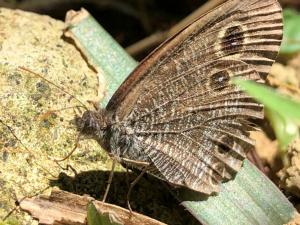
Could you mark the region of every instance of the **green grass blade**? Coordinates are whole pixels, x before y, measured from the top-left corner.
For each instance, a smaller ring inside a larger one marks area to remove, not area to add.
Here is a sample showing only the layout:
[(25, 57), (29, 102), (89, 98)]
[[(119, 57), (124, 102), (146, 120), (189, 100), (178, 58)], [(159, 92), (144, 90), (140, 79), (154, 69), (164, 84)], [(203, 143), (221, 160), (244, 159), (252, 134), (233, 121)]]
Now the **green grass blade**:
[(183, 205), (195, 216), (205, 224), (222, 225), (239, 225), (243, 224), (260, 225), (281, 225), (288, 222), (293, 217), (296, 212), (293, 206), (285, 197), (277, 187), (253, 165), (248, 160), (244, 160), (244, 164), (241, 170), (239, 171), (234, 179), (226, 183), (222, 184), (221, 192), (216, 196), (212, 196), (205, 200), (199, 201), (183, 201)]
[(98, 70), (100, 67), (103, 72), (104, 77), (108, 86), (107, 92), (101, 102), (101, 107), (105, 108), (110, 98), (120, 85), (124, 81), (128, 75), (137, 65), (136, 61), (128, 55), (124, 49), (112, 38), (92, 16), (87, 15), (84, 19), (69, 28), (69, 31), (73, 33), (75, 36), (85, 54), (94, 66), (95, 64)]

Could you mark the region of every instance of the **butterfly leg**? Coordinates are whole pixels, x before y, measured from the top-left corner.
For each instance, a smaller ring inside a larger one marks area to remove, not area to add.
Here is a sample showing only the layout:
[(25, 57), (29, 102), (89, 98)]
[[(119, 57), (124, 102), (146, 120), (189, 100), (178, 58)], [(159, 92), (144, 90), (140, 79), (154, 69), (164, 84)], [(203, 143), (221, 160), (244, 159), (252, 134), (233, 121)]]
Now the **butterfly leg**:
[(110, 172), (108, 182), (107, 180), (107, 185), (104, 196), (103, 197), (102, 201), (105, 202), (106, 199), (111, 185), (114, 173), (115, 166), (116, 162), (116, 159), (113, 158), (112, 167)]
[(126, 184), (128, 189), (129, 187), (130, 184), (129, 183), (129, 169), (127, 164), (125, 164), (126, 170)]
[(80, 140), (81, 136), (81, 132), (80, 132), (77, 137), (76, 140), (75, 144), (73, 148), (64, 158), (58, 159), (54, 159), (55, 162), (59, 162), (64, 161), (70, 157), (75, 151), (78, 147), (79, 144), (78, 144)]
[(62, 169), (62, 170), (69, 171), (71, 170), (74, 174), (76, 177), (78, 174), (76, 170), (72, 165), (68, 164), (64, 167), (62, 165), (61, 166), (59, 162), (55, 161), (54, 161), (58, 166), (58, 167)]
[(127, 195), (127, 204), (128, 208), (130, 211), (131, 213), (132, 211), (130, 204), (130, 195), (132, 190), (135, 185), (145, 173), (147, 170), (148, 166), (145, 166), (142, 170), (142, 171), (134, 181), (130, 183), (130, 185)]

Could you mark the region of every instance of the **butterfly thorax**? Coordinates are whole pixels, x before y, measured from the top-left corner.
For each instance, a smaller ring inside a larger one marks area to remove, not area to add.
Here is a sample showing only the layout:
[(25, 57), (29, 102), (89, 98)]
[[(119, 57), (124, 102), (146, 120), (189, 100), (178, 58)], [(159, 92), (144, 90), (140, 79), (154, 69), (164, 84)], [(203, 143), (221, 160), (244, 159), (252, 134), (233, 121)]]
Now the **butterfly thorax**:
[(141, 147), (137, 143), (135, 140), (134, 134), (130, 125), (126, 123), (118, 121), (115, 116), (104, 109), (100, 109), (97, 111), (86, 111), (81, 118), (79, 124), (80, 129), (83, 134), (92, 138), (98, 141), (102, 148), (103, 148), (117, 159), (126, 158), (139, 161), (148, 161), (147, 156), (140, 151)]

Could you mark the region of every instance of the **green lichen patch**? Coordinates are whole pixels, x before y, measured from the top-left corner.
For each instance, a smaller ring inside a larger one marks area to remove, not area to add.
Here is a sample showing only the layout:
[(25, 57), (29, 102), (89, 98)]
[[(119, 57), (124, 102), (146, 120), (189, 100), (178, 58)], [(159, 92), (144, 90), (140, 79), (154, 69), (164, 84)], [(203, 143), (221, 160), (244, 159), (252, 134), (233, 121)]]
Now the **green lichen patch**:
[[(97, 100), (98, 91), (98, 80), (97, 75), (87, 64), (78, 50), (71, 44), (65, 41), (62, 37), (64, 23), (57, 21), (46, 16), (42, 16), (17, 10), (0, 9), (0, 30), (1, 34), (0, 41), (0, 126), (0, 209), (0, 219), (15, 206), (15, 198), (37, 194), (49, 186), (49, 180), (57, 178), (62, 171), (71, 175), (75, 174), (70, 170), (62, 170), (67, 165), (71, 165), (77, 172), (91, 170), (110, 170), (111, 163), (108, 157), (95, 141), (85, 140), (79, 142), (78, 148), (70, 158), (58, 165), (53, 159), (62, 158), (68, 154), (76, 144), (78, 131), (74, 122), (74, 118), (81, 115), (84, 110), (80, 102), (89, 107), (88, 100)], [(21, 224), (31, 224), (30, 217), (22, 213), (13, 214)], [(43, 79), (19, 68), (21, 66), (27, 68), (41, 75)]]

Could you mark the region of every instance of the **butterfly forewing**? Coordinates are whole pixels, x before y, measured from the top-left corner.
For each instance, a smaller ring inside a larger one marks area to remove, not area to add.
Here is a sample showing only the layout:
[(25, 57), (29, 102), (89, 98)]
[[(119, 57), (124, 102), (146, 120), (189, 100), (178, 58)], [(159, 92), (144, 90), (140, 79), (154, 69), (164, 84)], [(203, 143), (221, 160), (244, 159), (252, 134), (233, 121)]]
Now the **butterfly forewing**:
[[(155, 175), (174, 184), (184, 186), (197, 191), (207, 193), (218, 191), (220, 182), (231, 178), (241, 166), (246, 153), (252, 146), (253, 142), (249, 137), (250, 126), (247, 121), (250, 118), (263, 118), (262, 106), (254, 101), (237, 87), (230, 82), (232, 77), (263, 82), (277, 54), (282, 39), (282, 18), (280, 6), (276, 0), (259, 1), (255, 0), (230, 0), (217, 8), (201, 17), (178, 34), (164, 43), (142, 62), (121, 86), (112, 98), (107, 107), (108, 112), (114, 114), (116, 122), (112, 129), (117, 129), (126, 140), (126, 147), (119, 149), (120, 155), (135, 159), (128, 147), (138, 152), (139, 160), (143, 159), (151, 163)], [(117, 143), (119, 138), (113, 138)]]

